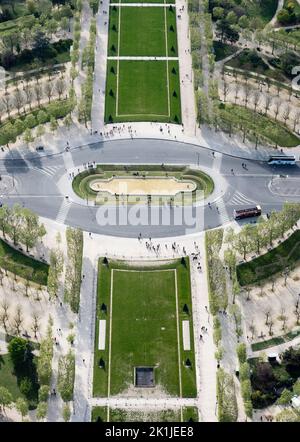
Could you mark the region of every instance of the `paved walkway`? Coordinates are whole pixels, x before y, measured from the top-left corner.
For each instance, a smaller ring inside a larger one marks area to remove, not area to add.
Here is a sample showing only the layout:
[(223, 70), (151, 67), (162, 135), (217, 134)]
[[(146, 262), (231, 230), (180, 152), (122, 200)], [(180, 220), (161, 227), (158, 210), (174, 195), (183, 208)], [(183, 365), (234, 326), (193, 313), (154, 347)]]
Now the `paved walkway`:
[[(215, 357), (215, 346), (213, 340), (213, 328), (212, 319), (205, 306), (209, 307), (207, 279), (206, 258), (204, 239), (204, 235), (202, 235), (200, 240), (199, 247), (202, 269), (201, 273), (197, 268), (197, 263), (191, 262), (191, 276), (193, 299), (193, 316), (195, 336), (195, 356), (197, 363), (197, 368), (198, 404), (201, 421), (206, 422), (213, 422), (217, 421), (216, 412), (216, 379), (217, 363)], [(207, 332), (201, 331), (201, 327), (207, 328)], [(199, 338), (202, 334), (202, 339)]]
[(180, 79), (180, 83), (182, 123), (184, 134), (190, 137), (195, 137), (196, 133), (197, 117), (196, 105), (195, 101), (194, 82), (191, 51), (189, 21), (189, 16), (187, 8), (187, 2), (184, 0), (176, 0), (176, 15), (178, 42), (179, 63)]
[(279, 0), (278, 3), (277, 9), (272, 19), (267, 25), (268, 26), (274, 26), (277, 22), (277, 16), (278, 12), (282, 9), (284, 4), (284, 0)]
[(91, 248), (91, 240), (86, 232), (84, 234), (83, 264), (82, 271), (83, 279), (81, 287), (80, 308), (76, 330), (77, 339), (75, 347), (75, 362), (76, 366), (74, 392), (74, 413), (71, 420), (79, 422), (90, 421), (90, 413), (89, 398), (92, 397), (93, 379), (94, 343), (95, 317), (96, 307), (96, 290), (97, 284), (98, 262), (97, 258), (99, 250)]

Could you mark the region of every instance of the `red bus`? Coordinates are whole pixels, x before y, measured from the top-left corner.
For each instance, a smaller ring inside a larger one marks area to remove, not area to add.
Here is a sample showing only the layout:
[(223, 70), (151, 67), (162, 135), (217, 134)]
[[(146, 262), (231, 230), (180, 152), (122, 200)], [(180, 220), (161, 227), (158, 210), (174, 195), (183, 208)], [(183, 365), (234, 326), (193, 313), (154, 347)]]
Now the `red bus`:
[(252, 208), (238, 210), (234, 210), (233, 215), (234, 215), (234, 219), (238, 220), (250, 217), (260, 216), (262, 212), (261, 208), (258, 204), (256, 207)]

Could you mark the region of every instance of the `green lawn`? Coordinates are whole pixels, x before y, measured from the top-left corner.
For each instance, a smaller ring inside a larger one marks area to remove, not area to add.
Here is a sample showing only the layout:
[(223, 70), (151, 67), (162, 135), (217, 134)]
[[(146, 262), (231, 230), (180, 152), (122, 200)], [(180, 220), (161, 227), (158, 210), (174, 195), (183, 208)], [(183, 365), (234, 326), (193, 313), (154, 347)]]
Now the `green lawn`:
[[(9, 354), (0, 355), (0, 386), (7, 388), (13, 397), (13, 401), (16, 401), (17, 398), (21, 397), (27, 400), (30, 409), (36, 408), (38, 400), (38, 393), (39, 385), (37, 382), (36, 365), (36, 361), (34, 357), (33, 363), (29, 366), (30, 368), (29, 372), (22, 372), (18, 373), (18, 376), (15, 374), (13, 365)], [(20, 381), (25, 377), (30, 378), (32, 385), (30, 392), (26, 396), (20, 392)]]
[(147, 61), (121, 61), (119, 67), (119, 84), (118, 107), (118, 116), (139, 115), (151, 114), (154, 118), (157, 116), (168, 116), (169, 112), (168, 107), (167, 80), (168, 74), (166, 61), (156, 61), (151, 62)]
[[(176, 18), (176, 13), (175, 9), (155, 7), (126, 7), (120, 8), (114, 7), (110, 7), (109, 35), (108, 52), (108, 56), (164, 56), (168, 55), (174, 57), (178, 56), (177, 47)], [(118, 42), (120, 42), (120, 48), (118, 48)]]
[[(180, 395), (179, 379), (176, 302), (175, 279), (175, 268), (177, 276), (180, 348), (180, 358), (182, 393), (182, 397), (194, 397), (196, 393), (194, 366), (193, 337), (192, 322), (189, 267), (187, 260), (185, 266), (179, 261), (175, 261), (170, 264), (153, 268), (129, 268), (120, 262), (110, 262), (108, 268), (100, 259), (99, 265), (94, 369), (94, 396), (106, 396), (108, 392), (108, 373), (110, 369), (110, 394), (115, 395), (125, 390), (134, 383), (134, 366), (148, 366), (155, 367), (155, 384), (159, 385), (171, 395), (176, 396)], [(182, 344), (182, 319), (190, 319), (191, 341), (191, 351), (183, 351)], [(106, 347), (104, 351), (98, 351), (98, 335), (99, 319), (106, 319)], [(105, 369), (98, 368), (98, 363), (101, 356), (105, 362)], [(189, 316), (182, 311), (185, 302), (189, 307), (190, 311)], [(192, 368), (186, 368), (184, 363), (187, 358), (192, 362)], [(110, 300), (112, 269), (113, 271), (112, 306)], [(99, 310), (103, 302), (108, 309), (106, 314)], [(109, 367), (109, 346), (111, 346), (111, 367)], [(112, 324), (110, 324), (110, 313), (112, 309)], [(109, 339), (109, 331), (111, 325), (111, 343)]]
[[(179, 67), (177, 60), (124, 60), (118, 61), (109, 59), (107, 65), (105, 112), (105, 123), (136, 121), (157, 121), (181, 124), (181, 113)], [(178, 57), (176, 20), (176, 8), (150, 7), (123, 7), (110, 6), (108, 56), (146, 56), (157, 57), (161, 56)]]
[(286, 267), (293, 268), (300, 258), (300, 230), (298, 230), (278, 246), (267, 253), (248, 262), (238, 265), (237, 270), (237, 275), (240, 285), (242, 286), (254, 284), (271, 276), (283, 271)]
[(40, 261), (34, 259), (20, 252), (9, 245), (0, 238), (0, 267), (13, 273), (22, 278), (27, 278), (32, 281), (38, 284), (47, 285), (47, 281), (48, 275), (49, 265)]
[[(180, 89), (178, 73), (179, 69), (177, 60), (168, 62), (164, 61), (131, 61), (123, 60), (119, 62), (119, 70), (118, 63), (114, 60), (109, 60), (107, 70), (107, 78), (105, 118), (106, 123), (111, 122), (134, 121), (159, 121), (181, 123)], [(118, 87), (117, 82), (118, 71), (119, 75)], [(168, 98), (168, 83), (169, 85), (169, 101)]]
[(4, 354), (6, 355), (0, 355), (0, 386), (6, 387), (9, 390), (12, 395), (14, 401), (19, 397), (23, 397), (22, 393), (20, 392), (18, 384), (16, 375), (13, 373), (14, 369), (9, 354)]
[(296, 329), (294, 330), (289, 332), (284, 335), (275, 337), (272, 338), (267, 340), (258, 342), (251, 344), (251, 347), (252, 351), (257, 351), (272, 347), (283, 343), (288, 342), (294, 339), (300, 335), (300, 329)]
[(120, 35), (120, 41), (119, 56), (166, 56), (165, 23), (164, 8), (152, 7), (125, 7), (120, 9), (121, 30)]

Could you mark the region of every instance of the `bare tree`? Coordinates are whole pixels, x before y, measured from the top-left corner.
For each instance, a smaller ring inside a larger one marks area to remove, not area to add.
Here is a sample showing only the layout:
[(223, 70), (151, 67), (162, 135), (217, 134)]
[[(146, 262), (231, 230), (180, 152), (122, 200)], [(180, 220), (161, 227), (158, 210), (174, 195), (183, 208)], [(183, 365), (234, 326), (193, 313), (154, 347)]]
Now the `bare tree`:
[(296, 111), (293, 117), (293, 128), (294, 132), (296, 130), (296, 126), (299, 124), (300, 120), (300, 111), (298, 111), (300, 110)]
[(227, 83), (225, 79), (224, 79), (222, 87), (223, 93), (224, 102), (226, 102), (226, 99), (230, 89), (229, 83)]
[(253, 93), (253, 97), (254, 111), (256, 112), (257, 107), (260, 101), (261, 95), (259, 91), (257, 90), (256, 89)]
[(53, 95), (53, 86), (52, 82), (48, 81), (47, 81), (44, 86), (44, 90), (45, 94), (48, 98), (48, 101), (50, 104), (51, 98)]
[(66, 84), (64, 79), (60, 78), (58, 78), (55, 83), (55, 90), (57, 93), (59, 97), (59, 101), (60, 100), (63, 93), (65, 92), (66, 88)]
[(287, 120), (289, 119), (291, 112), (291, 108), (288, 104), (284, 109), (282, 115), (282, 117), (284, 121), (285, 125), (287, 125)]
[(33, 312), (32, 316), (33, 320), (32, 323), (31, 328), (34, 334), (35, 339), (37, 339), (37, 334), (40, 328), (40, 323), (39, 321), (40, 319), (37, 313), (35, 312)]
[(11, 100), (9, 94), (5, 93), (2, 97), (2, 101), (4, 105), (6, 111), (8, 115), (8, 117), (10, 117), (11, 105)]
[(273, 334), (272, 327), (273, 329), (274, 322), (271, 320), (270, 319), (269, 326), (269, 335), (272, 336)]
[(251, 98), (252, 91), (252, 87), (247, 83), (246, 83), (243, 88), (244, 94), (244, 103), (245, 107), (247, 107), (250, 96)]
[(3, 114), (6, 109), (5, 105), (4, 104), (3, 100), (1, 100), (0, 103), (0, 124), (2, 121)]
[(264, 109), (265, 115), (267, 114), (271, 106), (272, 102), (272, 97), (270, 95), (266, 95), (265, 98)]
[(23, 319), (22, 310), (20, 305), (19, 304), (16, 308), (16, 312), (13, 318), (13, 325), (16, 331), (17, 335), (20, 335), (20, 330), (23, 323)]
[(234, 88), (234, 95), (235, 93), (234, 97), (235, 103), (236, 104), (239, 93), (241, 89), (241, 84), (237, 82), (236, 81)]
[(253, 322), (252, 322), (249, 327), (249, 331), (251, 332), (251, 338), (253, 341), (254, 335), (256, 330), (254, 325)]
[(275, 121), (277, 121), (277, 119), (280, 109), (282, 103), (281, 101), (277, 99), (276, 101), (275, 99), (274, 106), (274, 111), (275, 117)]
[(271, 313), (270, 310), (268, 310), (264, 312), (265, 316), (265, 325), (268, 325)]
[(26, 83), (26, 85), (24, 85), (24, 90), (26, 98), (26, 104), (29, 105), (30, 111), (32, 108), (32, 103), (34, 96), (34, 94), (33, 89), (29, 83)]
[(43, 91), (42, 87), (38, 81), (37, 82), (34, 86), (34, 91), (35, 97), (38, 103), (39, 108), (40, 107), (40, 103), (43, 96)]
[(19, 116), (20, 114), (20, 110), (24, 104), (24, 96), (22, 91), (17, 88), (14, 93), (13, 95), (13, 99), (15, 106), (17, 109)]

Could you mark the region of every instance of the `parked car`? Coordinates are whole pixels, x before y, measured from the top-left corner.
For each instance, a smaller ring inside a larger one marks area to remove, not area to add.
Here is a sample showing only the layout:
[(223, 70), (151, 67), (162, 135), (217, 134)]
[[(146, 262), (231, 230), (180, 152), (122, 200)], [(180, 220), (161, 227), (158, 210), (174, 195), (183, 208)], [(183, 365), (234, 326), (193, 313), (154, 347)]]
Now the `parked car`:
[(41, 145), (36, 147), (36, 151), (43, 151), (44, 150), (44, 146)]

